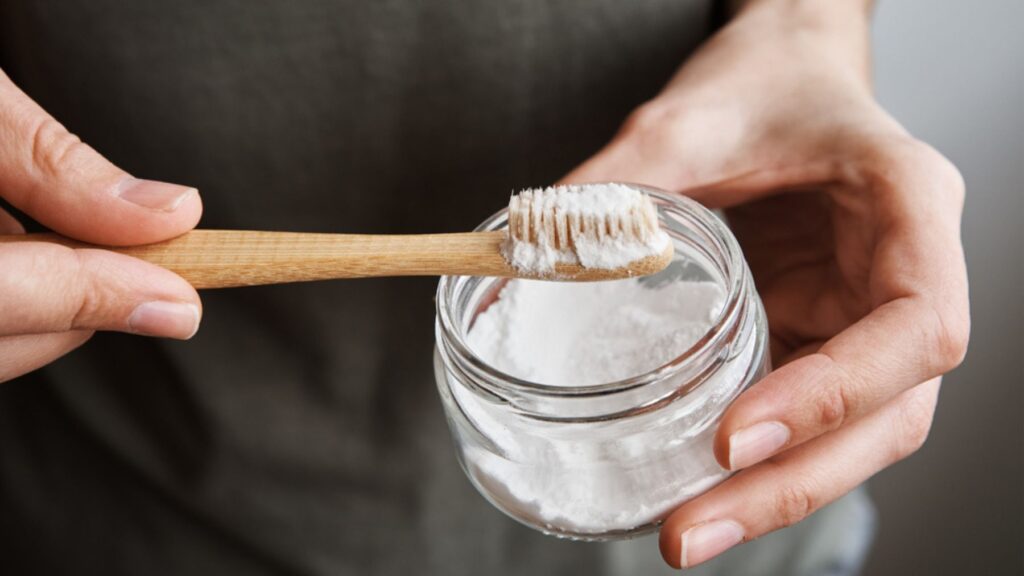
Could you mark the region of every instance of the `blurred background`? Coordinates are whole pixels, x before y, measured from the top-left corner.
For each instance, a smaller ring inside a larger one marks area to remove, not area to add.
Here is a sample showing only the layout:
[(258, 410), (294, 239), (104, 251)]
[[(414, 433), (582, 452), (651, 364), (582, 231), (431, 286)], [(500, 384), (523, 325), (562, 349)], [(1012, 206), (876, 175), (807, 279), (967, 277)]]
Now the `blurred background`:
[(970, 278), (973, 327), (969, 352), (963, 366), (945, 378), (934, 427), (924, 448), (909, 460), (879, 474), (868, 484), (880, 515), (880, 529), (865, 574), (875, 576), (918, 574), (1024, 574), (1024, 341), (1024, 319), (1021, 302), (1024, 279), (1024, 245), (1020, 220), (1024, 215), (1024, 33), (1024, 1), (901, 0), (879, 2), (875, 19), (875, 75), (879, 99), (912, 133), (936, 147), (959, 167), (968, 185), (963, 232)]

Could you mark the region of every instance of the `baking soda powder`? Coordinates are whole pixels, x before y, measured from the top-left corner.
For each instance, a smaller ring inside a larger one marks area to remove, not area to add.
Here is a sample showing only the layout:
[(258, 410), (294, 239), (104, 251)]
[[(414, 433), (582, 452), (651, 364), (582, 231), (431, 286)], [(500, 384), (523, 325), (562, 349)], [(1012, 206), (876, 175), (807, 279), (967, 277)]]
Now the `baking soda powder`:
[[(510, 412), (504, 404), (491, 402), (464, 388), (453, 388), (454, 397), (473, 426), (493, 443), (493, 447), (467, 446), (464, 461), (484, 490), (516, 517), (526, 518), (553, 532), (583, 535), (605, 535), (651, 525), (687, 499), (707, 489), (728, 475), (714, 460), (711, 445), (714, 427), (709, 424), (741, 389), (754, 353), (753, 337), (697, 389), (669, 407), (613, 421), (546, 422)], [(519, 280), (508, 281), (496, 301), (478, 315), (466, 338), (470, 348), (481, 359), (510, 376), (540, 384), (571, 387), (608, 383), (650, 372), (682, 354), (705, 335), (721, 312), (724, 296), (721, 287), (711, 282), (673, 280), (655, 285), (642, 279), (592, 283), (559, 283)]]
[(512, 266), (522, 271), (536, 274), (551, 273), (557, 264), (579, 264), (586, 268), (609, 269), (625, 267), (633, 262), (662, 253), (671, 242), (667, 234), (658, 227), (656, 211), (645, 194), (637, 188), (617, 183), (595, 183), (582, 185), (563, 185), (523, 191), (510, 199), (510, 213), (523, 215), (518, 221), (510, 221), (510, 236), (503, 248), (503, 253)]

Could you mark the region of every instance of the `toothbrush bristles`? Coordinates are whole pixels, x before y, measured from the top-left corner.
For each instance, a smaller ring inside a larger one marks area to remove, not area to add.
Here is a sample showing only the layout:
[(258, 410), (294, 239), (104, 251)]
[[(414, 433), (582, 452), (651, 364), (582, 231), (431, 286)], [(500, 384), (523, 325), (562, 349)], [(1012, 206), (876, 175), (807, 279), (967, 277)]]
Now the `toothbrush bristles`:
[(561, 250), (574, 250), (577, 243), (604, 243), (610, 241), (645, 244), (658, 232), (657, 212), (650, 198), (640, 190), (625, 185), (611, 184), (607, 185), (571, 185), (525, 190), (511, 197), (509, 204), (508, 217), (510, 235), (514, 240)]

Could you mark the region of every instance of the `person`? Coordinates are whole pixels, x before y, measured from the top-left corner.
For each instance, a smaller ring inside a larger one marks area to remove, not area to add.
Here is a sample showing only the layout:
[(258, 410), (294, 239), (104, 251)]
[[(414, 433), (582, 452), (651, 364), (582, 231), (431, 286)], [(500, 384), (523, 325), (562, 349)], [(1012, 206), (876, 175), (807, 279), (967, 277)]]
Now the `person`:
[[(969, 332), (966, 272), (958, 233), (965, 186), (951, 162), (910, 135), (875, 102), (870, 88), (869, 1), (750, 0), (731, 6), (729, 20), (701, 45), (713, 7), (708, 1), (346, 2), (14, 2), (0, 6), (0, 194), (0, 230), (13, 235), (38, 225), (82, 241), (117, 246), (155, 242), (203, 227), (382, 233), (467, 231), (502, 205), (510, 190), (555, 181), (634, 181), (659, 186), (724, 210), (746, 254), (768, 313), (775, 370), (734, 402), (719, 426), (714, 452), (723, 466), (740, 473), (670, 514), (659, 533), (660, 552), (669, 566), (695, 567), (735, 546), (800, 521), (919, 448), (928, 434), (942, 376), (963, 360)], [(11, 573), (445, 573), (600, 573), (639, 570), (603, 554), (609, 547), (555, 540), (518, 526), (476, 495), (458, 469), (431, 381), (433, 279), (379, 279), (212, 291), (201, 295), (169, 271), (112, 252), (21, 243), (0, 246), (0, 382), (0, 469), (0, 549)], [(731, 574), (797, 574), (805, 564), (770, 552), (744, 557), (766, 538), (724, 556)], [(818, 537), (811, 552), (828, 558), (843, 542)], [(774, 542), (809, 535), (796, 529), (773, 534)]]

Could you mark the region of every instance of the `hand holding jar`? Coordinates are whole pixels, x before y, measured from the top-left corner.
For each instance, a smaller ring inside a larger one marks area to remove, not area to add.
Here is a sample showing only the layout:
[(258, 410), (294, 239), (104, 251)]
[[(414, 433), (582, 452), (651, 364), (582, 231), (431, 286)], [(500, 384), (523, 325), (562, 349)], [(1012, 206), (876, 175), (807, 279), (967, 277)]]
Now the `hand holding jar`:
[(868, 78), (868, 7), (860, 1), (821, 3), (811, 6), (769, 0), (749, 2), (732, 21), (683, 67), (660, 95), (636, 111), (611, 143), (564, 179), (573, 182), (618, 180), (648, 183), (724, 209), (741, 245), (766, 308), (775, 370), (738, 397), (721, 419), (713, 449), (721, 466), (743, 471), (674, 511), (662, 526), (660, 543), (663, 556), (672, 566), (694, 566), (743, 541), (798, 522), (888, 466), (917, 451), (928, 435), (942, 374), (959, 365), (965, 353), (969, 332), (966, 273), (959, 232), (965, 185), (956, 169), (936, 151), (909, 136), (873, 99)]

